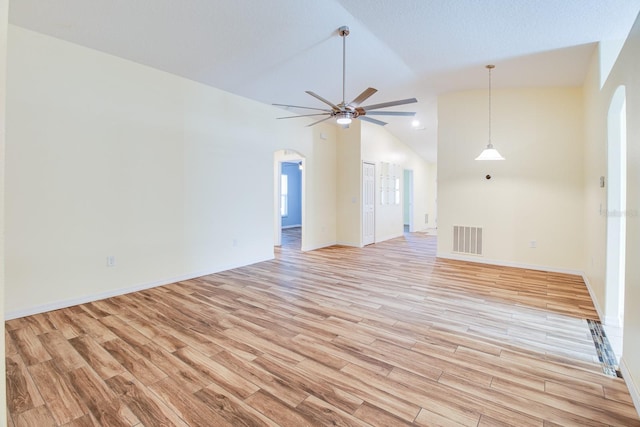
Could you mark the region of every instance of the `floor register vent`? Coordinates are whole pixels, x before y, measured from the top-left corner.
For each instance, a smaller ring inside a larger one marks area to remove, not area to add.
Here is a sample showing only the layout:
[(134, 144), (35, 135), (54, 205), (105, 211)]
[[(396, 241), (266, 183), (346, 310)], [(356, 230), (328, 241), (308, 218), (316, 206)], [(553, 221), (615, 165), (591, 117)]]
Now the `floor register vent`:
[(461, 226), (453, 226), (453, 252), (463, 254), (482, 255), (482, 246), (483, 230), (481, 227)]

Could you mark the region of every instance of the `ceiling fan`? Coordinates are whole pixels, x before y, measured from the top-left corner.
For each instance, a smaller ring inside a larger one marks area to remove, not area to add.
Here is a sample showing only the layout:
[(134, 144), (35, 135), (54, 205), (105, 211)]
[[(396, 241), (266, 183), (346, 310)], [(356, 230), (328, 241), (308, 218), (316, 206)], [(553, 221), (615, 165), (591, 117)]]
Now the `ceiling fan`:
[(330, 109), (326, 108), (317, 108), (300, 106), (285, 104), (272, 104), (276, 106), (322, 111), (318, 113), (281, 117), (277, 119), (283, 119), (319, 116), (328, 116), (306, 126), (312, 126), (335, 117), (337, 123), (346, 127), (356, 118), (383, 126), (387, 124), (386, 122), (366, 116), (376, 115), (399, 116), (415, 116), (416, 112), (382, 111), (372, 111), (389, 107), (413, 103), (417, 102), (417, 98), (413, 98), (370, 105), (361, 107), (360, 104), (377, 92), (377, 89), (369, 87), (349, 103), (345, 103), (345, 81), (346, 59), (346, 38), (349, 34), (349, 27), (343, 26), (338, 29), (339, 34), (343, 39), (343, 61), (342, 102), (335, 104), (311, 91), (305, 92), (331, 107)]

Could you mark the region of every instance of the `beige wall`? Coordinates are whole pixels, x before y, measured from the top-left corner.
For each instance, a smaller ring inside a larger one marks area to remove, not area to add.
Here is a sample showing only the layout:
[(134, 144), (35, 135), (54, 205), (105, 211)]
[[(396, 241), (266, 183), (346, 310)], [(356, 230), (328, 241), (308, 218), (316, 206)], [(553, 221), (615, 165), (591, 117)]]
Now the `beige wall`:
[[(638, 73), (638, 58), (640, 58), (640, 19), (637, 20), (625, 44), (602, 89), (599, 84), (602, 77), (598, 74), (599, 65), (596, 56), (591, 64), (589, 75), (584, 87), (585, 99), (586, 134), (584, 183), (586, 196), (585, 211), (586, 252), (585, 256), (586, 274), (599, 308), (604, 310), (607, 305), (605, 282), (606, 260), (606, 215), (601, 214), (600, 204), (606, 213), (606, 193), (594, 185), (600, 175), (606, 175), (607, 163), (607, 119), (609, 107), (614, 93), (619, 86), (624, 85), (626, 92), (627, 124), (627, 211), (636, 212), (640, 211), (640, 123), (637, 119), (640, 115), (640, 73)], [(640, 411), (640, 312), (636, 309), (640, 298), (640, 265), (637, 261), (640, 254), (640, 218), (636, 215), (628, 215), (626, 219), (627, 223), (626, 242), (626, 273), (623, 348), (621, 367), (625, 378), (634, 398), (636, 408)], [(608, 313), (601, 312), (606, 318)]]
[[(5, 266), (4, 262), (5, 246), (4, 210), (4, 203), (5, 147), (5, 124), (6, 76), (7, 42), (8, 12), (8, 0), (0, 0), (0, 302), (0, 319), (4, 319), (5, 307)], [(3, 357), (0, 361), (0, 425), (4, 425), (7, 418), (6, 411), (6, 400), (5, 353), (5, 344), (3, 339), (0, 343), (0, 353)], [(2, 327), (1, 332), (4, 337), (4, 322), (2, 322)]]
[[(362, 246), (362, 161), (375, 164), (376, 174), (375, 189), (376, 198), (375, 209), (375, 241), (378, 242), (401, 236), (403, 232), (404, 215), (402, 198), (400, 204), (382, 204), (380, 198), (380, 175), (382, 171), (382, 162), (398, 165), (397, 171), (403, 185), (403, 169), (411, 169), (414, 173), (414, 223), (415, 231), (421, 231), (435, 226), (435, 166), (424, 161), (407, 146), (391, 134), (383, 127), (355, 120), (347, 130), (339, 129), (337, 154), (338, 176), (337, 200), (338, 206), (338, 243), (354, 246)], [(429, 223), (424, 223), (425, 214), (429, 214)], [(405, 195), (401, 190), (401, 198)]]
[(393, 164), (398, 166), (397, 174), (403, 186), (403, 169), (413, 170), (414, 176), (414, 199), (413, 218), (415, 231), (424, 230), (430, 226), (424, 222), (425, 214), (430, 213), (429, 217), (433, 218), (433, 213), (428, 210), (433, 207), (435, 199), (433, 177), (430, 171), (434, 166), (421, 159), (405, 144), (392, 135), (383, 127), (364, 122), (362, 126), (362, 160), (376, 164), (376, 183), (375, 238), (376, 242), (382, 241), (399, 236), (403, 234), (403, 205), (402, 198), (400, 204), (380, 204), (380, 175), (382, 171), (382, 162)]
[[(487, 90), (451, 93), (440, 96), (438, 103), (438, 255), (444, 257), (460, 257), (452, 252), (453, 225), (483, 227), (483, 257), (466, 256), (477, 261), (576, 272), (583, 270), (584, 221), (583, 176), (583, 101), (581, 88), (533, 88), (493, 90), (493, 144), (507, 160), (503, 161), (477, 161), (473, 160), (487, 144), (488, 134)], [(531, 248), (531, 240), (536, 242), (536, 248)]]
[(331, 245), (336, 244), (338, 222), (336, 216), (337, 203), (336, 198), (336, 187), (338, 182), (336, 160), (336, 152), (339, 142), (338, 135), (340, 131), (335, 125), (324, 124), (310, 128), (313, 136), (311, 147), (310, 156), (313, 160), (309, 162), (305, 174), (305, 202), (303, 208), (303, 228), (304, 244), (301, 250), (311, 250)]
[(606, 121), (608, 106), (600, 92), (599, 54), (595, 52), (592, 58), (584, 85), (585, 137), (584, 163), (585, 227), (585, 276), (587, 280), (596, 306), (600, 315), (604, 319), (606, 259), (606, 216), (601, 214), (607, 209), (607, 190), (599, 187), (599, 177), (607, 175), (607, 148)]
[[(308, 128), (299, 122), (274, 120), (279, 110), (134, 63), (10, 25), (7, 113), (6, 308), (8, 318), (259, 261), (273, 257), (273, 172), (274, 152), (283, 148), (294, 149), (306, 158), (306, 208), (315, 214), (305, 217), (306, 242), (309, 249), (336, 242), (335, 195), (335, 131), (328, 132), (326, 141), (319, 138), (320, 127)], [(116, 267), (106, 267), (106, 257), (115, 255)]]
[[(452, 256), (451, 226), (456, 225), (475, 225), (485, 227), (485, 257), (467, 259), (504, 264), (527, 265), (545, 269), (583, 272), (601, 317), (606, 320), (606, 300), (607, 190), (599, 187), (600, 176), (607, 176), (607, 117), (613, 94), (622, 84), (626, 90), (627, 122), (627, 212), (640, 212), (640, 122), (632, 118), (640, 116), (640, 75), (637, 68), (640, 55), (640, 22), (637, 21), (608, 77), (600, 75), (601, 65), (598, 51), (592, 58), (583, 88), (552, 88), (493, 90), (493, 143), (508, 160), (501, 162), (478, 162), (473, 160), (486, 143), (487, 128), (486, 91), (474, 91), (446, 94), (439, 98), (438, 196), (439, 256)], [(636, 261), (640, 253), (640, 216), (627, 215), (627, 250), (622, 370), (636, 405), (640, 410), (640, 312), (634, 309), (640, 299), (640, 265)], [(528, 248), (531, 240), (537, 240), (537, 249)], [(490, 182), (483, 178), (487, 174), (493, 175)], [(544, 152), (554, 154), (545, 158)]]
[[(361, 246), (361, 160), (392, 162), (414, 171), (416, 230), (425, 229), (424, 213), (430, 213), (433, 182), (432, 168), (384, 129), (355, 122), (347, 131), (326, 123), (308, 129), (303, 122), (273, 120), (281, 111), (201, 84), (15, 26), (9, 27), (7, 184), (7, 316), (11, 318), (195, 276), (272, 258), (277, 200), (274, 188), (274, 153), (283, 149), (293, 150), (305, 159), (303, 221), (303, 251), (338, 243)], [(402, 235), (401, 206), (377, 206), (376, 241)], [(107, 257), (114, 255), (116, 266), (107, 267)]]
[(337, 201), (337, 242), (344, 245), (360, 247), (362, 240), (362, 219), (361, 158), (361, 122), (355, 119), (348, 129), (339, 129), (336, 155), (337, 175), (336, 197)]
[(430, 164), (428, 173), (427, 182), (427, 201), (426, 199), (427, 213), (429, 214), (427, 224), (427, 228), (437, 228), (438, 224), (437, 223), (437, 200), (438, 196), (437, 191), (437, 164)]

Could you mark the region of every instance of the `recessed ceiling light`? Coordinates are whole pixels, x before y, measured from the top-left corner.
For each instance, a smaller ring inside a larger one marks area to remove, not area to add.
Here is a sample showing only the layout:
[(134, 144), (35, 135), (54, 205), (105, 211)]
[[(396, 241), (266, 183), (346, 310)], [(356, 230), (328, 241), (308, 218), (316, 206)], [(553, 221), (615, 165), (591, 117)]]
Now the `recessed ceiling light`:
[(420, 121), (416, 119), (412, 121), (412, 125), (415, 129), (416, 128), (420, 126)]

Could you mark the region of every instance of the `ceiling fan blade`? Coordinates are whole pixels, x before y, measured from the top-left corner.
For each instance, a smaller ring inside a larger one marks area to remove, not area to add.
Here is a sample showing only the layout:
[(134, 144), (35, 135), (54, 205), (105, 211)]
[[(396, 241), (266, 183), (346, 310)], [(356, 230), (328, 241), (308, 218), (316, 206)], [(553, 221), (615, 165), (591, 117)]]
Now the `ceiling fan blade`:
[(383, 108), (394, 106), (403, 105), (417, 102), (417, 98), (410, 98), (408, 99), (400, 100), (377, 104), (372, 105), (364, 107), (360, 107), (366, 111)]
[(352, 101), (347, 105), (349, 105), (355, 107), (359, 106), (359, 105), (371, 96), (377, 92), (377, 89), (370, 87), (366, 89)]
[(340, 111), (340, 108), (334, 104), (320, 96), (311, 91), (306, 91), (306, 93), (312, 96), (326, 104), (332, 107), (332, 109), (337, 110), (335, 111)]
[(308, 125), (306, 125), (306, 127), (310, 127), (317, 124), (330, 119), (331, 118), (333, 117), (331, 116), (328, 117), (315, 122)]
[(327, 109), (323, 109), (310, 107), (299, 106), (286, 104), (275, 104), (275, 103), (271, 105), (285, 107), (297, 108), (322, 111), (330, 112), (332, 110)]
[(384, 126), (388, 123), (379, 120), (364, 116), (359, 116), (358, 119), (361, 120), (376, 124), (382, 126)]
[(276, 119), (285, 119), (294, 118), (304, 117), (319, 116), (324, 115), (328, 115), (332, 114), (328, 112), (326, 113), (318, 113), (302, 115), (291, 116), (279, 117)]
[(408, 112), (388, 111), (372, 111), (370, 112), (366, 112), (366, 115), (378, 115), (397, 116), (415, 116), (417, 112)]

